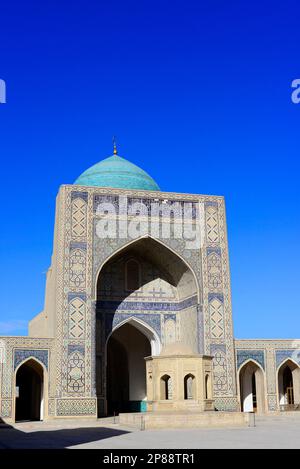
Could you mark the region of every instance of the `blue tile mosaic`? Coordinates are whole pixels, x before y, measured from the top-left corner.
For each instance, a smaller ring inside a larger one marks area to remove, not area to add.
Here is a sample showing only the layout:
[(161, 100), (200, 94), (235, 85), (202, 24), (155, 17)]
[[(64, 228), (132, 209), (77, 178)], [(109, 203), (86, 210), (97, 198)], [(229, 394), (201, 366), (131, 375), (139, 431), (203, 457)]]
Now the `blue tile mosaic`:
[(277, 367), (287, 359), (290, 358), (300, 365), (300, 352), (297, 350), (289, 349), (291, 350), (276, 350), (275, 354), (276, 356), (276, 367)]
[(236, 351), (237, 363), (237, 369), (239, 369), (242, 364), (249, 360), (253, 360), (260, 364), (264, 370), (265, 368), (265, 359), (264, 350), (247, 350), (241, 349)]
[(219, 301), (223, 303), (224, 301), (224, 295), (221, 293), (209, 293), (208, 296), (208, 301), (210, 302), (214, 300), (214, 299), (218, 299)]
[(74, 352), (78, 352), (82, 354), (83, 356), (85, 353), (85, 346), (82, 344), (69, 344), (68, 347), (68, 355), (69, 355)]
[(212, 356), (218, 351), (220, 351), (223, 352), (225, 355), (226, 351), (226, 345), (224, 344), (211, 344), (210, 347), (210, 353)]
[(77, 249), (86, 250), (86, 243), (84, 242), (71, 242), (70, 245), (70, 251), (73, 250)]
[(72, 292), (68, 293), (68, 302), (70, 302), (75, 298), (79, 298), (83, 301), (86, 301), (86, 293), (81, 293)]
[(197, 304), (197, 297), (195, 296), (177, 303), (169, 302), (152, 302), (130, 301), (113, 301), (101, 300), (97, 301), (96, 306), (98, 311), (104, 310), (121, 311), (156, 311), (160, 312), (167, 311), (179, 311)]
[(48, 350), (42, 350), (22, 349), (15, 349), (14, 354), (14, 369), (22, 362), (28, 358), (32, 357), (35, 358), (45, 365), (45, 366), (48, 370)]
[(80, 198), (83, 199), (86, 203), (88, 199), (88, 194), (87, 192), (73, 191), (71, 193), (71, 200), (73, 200), (77, 198)]
[(161, 338), (161, 316), (157, 314), (132, 314), (118, 313), (114, 314), (110, 313), (105, 313), (105, 326), (106, 336), (108, 336), (115, 326), (116, 327), (119, 323), (131, 318), (136, 318), (150, 325)]
[(174, 320), (176, 323), (176, 314), (164, 314), (164, 322), (170, 319)]
[(211, 254), (212, 253), (217, 253), (215, 254), (221, 255), (221, 248), (217, 247), (208, 247), (207, 250), (207, 255)]
[(213, 206), (214, 207), (218, 207), (218, 202), (211, 201), (207, 201), (204, 203), (205, 207)]

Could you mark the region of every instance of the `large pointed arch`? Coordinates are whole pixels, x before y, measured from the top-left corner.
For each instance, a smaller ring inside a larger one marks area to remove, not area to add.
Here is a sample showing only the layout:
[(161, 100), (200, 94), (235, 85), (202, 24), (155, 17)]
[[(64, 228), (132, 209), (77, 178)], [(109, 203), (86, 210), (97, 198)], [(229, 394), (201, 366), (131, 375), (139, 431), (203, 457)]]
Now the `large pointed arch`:
[(94, 279), (93, 290), (94, 300), (96, 300), (97, 294), (97, 285), (100, 274), (104, 266), (111, 260), (119, 254), (131, 247), (142, 240), (150, 240), (160, 245), (175, 256), (182, 261), (182, 262), (191, 273), (193, 277), (195, 283), (195, 287), (197, 296), (197, 302), (201, 303), (202, 299), (201, 294), (201, 290), (197, 276), (193, 268), (189, 262), (181, 255), (161, 240), (154, 237), (148, 234), (140, 237), (129, 241), (116, 249), (113, 253), (109, 254), (101, 263), (96, 272)]
[[(175, 325), (178, 320), (182, 326), (182, 340), (187, 342), (196, 353), (200, 350), (203, 337), (198, 334), (199, 312), (197, 306), (200, 301), (200, 289), (196, 274), (189, 262), (162, 241), (146, 235), (125, 243), (104, 259), (98, 269), (94, 284), (95, 314), (96, 325), (95, 332), (96, 374), (95, 378), (99, 409), (111, 408), (112, 401), (108, 394), (110, 388), (115, 398), (121, 391), (118, 383), (112, 388), (113, 380), (107, 370), (108, 362), (113, 363), (117, 373), (123, 374), (124, 390), (129, 382), (121, 369), (117, 369), (116, 361), (113, 357), (113, 347), (116, 355), (121, 349), (116, 341), (120, 342), (128, 356), (128, 361), (124, 363), (124, 367), (130, 367), (130, 363), (132, 350), (124, 338), (123, 328), (127, 327), (128, 334), (134, 336), (133, 328), (142, 334), (150, 345), (150, 349), (147, 353), (154, 356), (159, 354), (165, 335), (165, 322), (171, 318)], [(133, 259), (139, 264), (139, 282), (130, 282), (130, 286), (137, 284), (136, 289), (128, 288), (128, 277), (131, 273), (126, 269), (127, 261)], [(137, 399), (139, 395), (136, 389), (132, 392), (132, 383), (129, 395)], [(179, 329), (175, 327), (171, 340), (176, 340)], [(139, 363), (145, 367), (144, 354)], [(107, 347), (109, 343), (113, 344), (108, 354)], [(192, 325), (192, 333), (188, 332), (191, 328), (186, 325)], [(123, 360), (122, 352), (119, 358)]]

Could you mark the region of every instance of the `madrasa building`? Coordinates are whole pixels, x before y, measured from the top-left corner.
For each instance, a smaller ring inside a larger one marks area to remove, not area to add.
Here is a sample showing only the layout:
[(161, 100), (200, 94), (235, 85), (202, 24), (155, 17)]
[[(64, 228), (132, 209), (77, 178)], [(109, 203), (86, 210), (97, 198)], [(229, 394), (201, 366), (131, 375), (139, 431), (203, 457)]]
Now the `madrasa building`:
[(57, 195), (52, 262), (47, 273), (44, 309), (29, 322), (29, 336), (0, 337), (0, 415), (5, 422), (62, 418), (97, 417), (116, 414), (168, 412), (182, 412), (212, 414), (253, 412), (266, 413), (300, 408), (300, 340), (236, 340), (233, 334), (229, 262), (224, 197), (218, 196), (163, 192), (146, 172), (117, 154), (114, 146), (114, 154), (91, 167), (81, 174), (74, 184), (61, 186)]

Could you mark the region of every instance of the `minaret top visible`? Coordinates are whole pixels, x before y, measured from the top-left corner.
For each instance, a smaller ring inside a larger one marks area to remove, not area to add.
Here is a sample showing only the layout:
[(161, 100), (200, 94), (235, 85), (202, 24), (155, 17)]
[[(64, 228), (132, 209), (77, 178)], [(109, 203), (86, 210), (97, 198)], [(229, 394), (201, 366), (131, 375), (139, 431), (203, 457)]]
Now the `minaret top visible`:
[(116, 155), (117, 155), (117, 149), (116, 142), (116, 138), (117, 137), (113, 136), (113, 154)]

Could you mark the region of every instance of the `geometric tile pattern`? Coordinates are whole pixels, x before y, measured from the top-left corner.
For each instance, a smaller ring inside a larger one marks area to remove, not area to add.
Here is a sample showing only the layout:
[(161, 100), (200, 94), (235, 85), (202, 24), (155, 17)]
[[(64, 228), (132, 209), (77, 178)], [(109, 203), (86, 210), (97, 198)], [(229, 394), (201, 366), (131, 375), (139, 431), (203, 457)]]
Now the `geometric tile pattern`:
[(85, 319), (86, 303), (80, 298), (76, 297), (70, 302), (69, 307), (69, 337), (73, 339), (73, 338), (78, 339), (83, 339), (85, 335)]
[(11, 417), (12, 411), (12, 404), (11, 400), (2, 400), (1, 405), (1, 416), (5, 418), (7, 418)]
[(227, 410), (235, 409), (237, 404), (237, 388), (235, 364), (234, 345), (232, 330), (232, 321), (229, 266), (228, 255), (227, 230), (225, 216), (225, 207), (223, 198), (216, 197), (211, 200), (205, 199), (204, 203), (205, 243), (202, 250), (202, 272), (203, 294), (204, 331), (205, 339), (205, 352), (213, 356), (213, 381), (216, 409)]
[(278, 410), (277, 409), (277, 396), (276, 394), (274, 395), (268, 395), (268, 409), (270, 412)]
[(224, 311), (223, 302), (216, 298), (214, 298), (214, 299), (210, 301), (209, 306), (210, 321), (211, 331), (211, 337), (219, 339), (224, 337)]
[(215, 351), (213, 355), (213, 370), (214, 384), (213, 382), (214, 388), (214, 395), (219, 396), (223, 394), (223, 392), (227, 390), (227, 360), (226, 353), (220, 349)]
[(217, 291), (222, 288), (222, 267), (221, 258), (216, 252), (212, 252), (208, 255), (207, 259), (208, 267), (208, 280), (209, 288), (213, 291)]
[(75, 238), (80, 238), (85, 236), (86, 226), (87, 209), (87, 205), (85, 201), (81, 198), (77, 198), (72, 200), (72, 236)]
[(67, 416), (88, 415), (96, 415), (96, 399), (57, 399), (57, 416)]
[(86, 254), (80, 249), (76, 249), (71, 252), (70, 257), (70, 286), (78, 287), (82, 287), (85, 285), (86, 273)]
[(207, 205), (206, 212), (206, 234), (208, 243), (218, 243), (219, 239), (219, 230), (218, 213), (218, 209), (217, 205)]
[(80, 393), (84, 393), (85, 385), (85, 362), (84, 355), (79, 350), (75, 350), (69, 355), (68, 360), (68, 378), (67, 389), (68, 393), (72, 393), (76, 394)]

